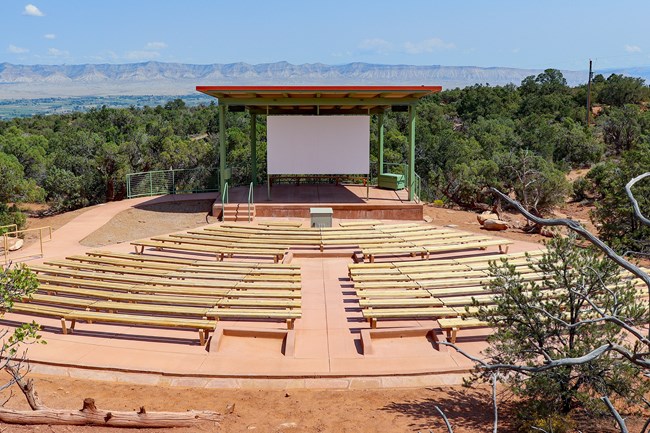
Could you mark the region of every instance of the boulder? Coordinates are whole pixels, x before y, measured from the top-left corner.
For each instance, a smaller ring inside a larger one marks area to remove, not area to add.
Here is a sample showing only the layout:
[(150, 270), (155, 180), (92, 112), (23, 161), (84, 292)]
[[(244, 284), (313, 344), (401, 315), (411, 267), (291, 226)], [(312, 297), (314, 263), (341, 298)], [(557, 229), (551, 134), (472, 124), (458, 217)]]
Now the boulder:
[(484, 229), (492, 231), (498, 231), (507, 230), (509, 227), (507, 222), (497, 219), (488, 219), (483, 222), (483, 225)]
[(499, 216), (489, 211), (486, 211), (476, 216), (478, 221), (481, 225), (484, 225), (485, 221), (489, 219), (495, 220), (499, 220)]
[[(10, 251), (14, 251), (18, 250), (23, 247), (24, 241), (25, 240), (18, 238), (9, 238), (7, 239), (8, 245), (8, 250)], [(3, 246), (1, 240), (2, 242), (2, 237), (0, 237), (0, 248), (1, 250)]]

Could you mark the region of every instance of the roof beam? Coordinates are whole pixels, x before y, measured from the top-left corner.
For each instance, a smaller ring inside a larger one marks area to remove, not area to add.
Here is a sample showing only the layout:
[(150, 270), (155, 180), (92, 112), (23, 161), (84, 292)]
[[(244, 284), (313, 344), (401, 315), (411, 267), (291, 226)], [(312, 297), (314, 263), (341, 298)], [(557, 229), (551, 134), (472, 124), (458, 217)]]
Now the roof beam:
[(260, 105), (277, 106), (285, 105), (292, 106), (296, 106), (300, 105), (304, 106), (333, 105), (348, 106), (353, 105), (357, 106), (380, 105), (407, 105), (416, 103), (418, 99), (413, 97), (405, 98), (385, 98), (381, 97), (373, 98), (329, 98), (325, 97), (317, 98), (238, 98), (221, 97), (218, 102), (223, 105), (239, 105), (256, 106)]

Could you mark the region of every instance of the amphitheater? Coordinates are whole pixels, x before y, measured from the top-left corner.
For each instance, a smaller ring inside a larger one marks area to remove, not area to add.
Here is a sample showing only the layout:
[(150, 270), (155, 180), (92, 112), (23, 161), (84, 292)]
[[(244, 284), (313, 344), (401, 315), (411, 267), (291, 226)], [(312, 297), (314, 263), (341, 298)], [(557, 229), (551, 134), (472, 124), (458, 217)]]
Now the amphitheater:
[[(82, 246), (79, 242), (125, 209), (161, 202), (217, 198), (209, 194), (133, 198), (92, 208), (54, 232), (53, 240), (44, 244), (44, 257), (37, 257), (37, 244), (20, 253), (35, 256), (24, 262), (37, 274), (41, 286), (32, 298), (21, 301), (2, 319), (5, 327), (36, 320), (48, 345), (30, 345), (28, 355), (33, 371), (44, 374), (148, 384), (222, 388), (368, 388), (424, 386), (459, 383), (473, 365), (466, 358), (439, 342), (451, 340), (468, 353), (479, 354), (491, 329), (467, 315), (473, 298), (489, 305), (493, 296), (485, 290), (488, 262), (507, 257), (531, 280), (540, 277), (527, 271), (525, 251), (533, 258), (542, 253), (540, 245), (478, 234), (416, 220), (334, 218), (331, 228), (309, 228), (309, 218), (256, 216), (253, 221), (219, 222), (194, 229), (105, 246), (99, 250)], [(333, 191), (355, 191), (353, 186), (320, 187), (319, 196), (326, 203)], [(385, 208), (385, 197), (375, 196), (363, 204), (369, 208)], [(396, 199), (395, 205), (414, 206), (406, 199)]]

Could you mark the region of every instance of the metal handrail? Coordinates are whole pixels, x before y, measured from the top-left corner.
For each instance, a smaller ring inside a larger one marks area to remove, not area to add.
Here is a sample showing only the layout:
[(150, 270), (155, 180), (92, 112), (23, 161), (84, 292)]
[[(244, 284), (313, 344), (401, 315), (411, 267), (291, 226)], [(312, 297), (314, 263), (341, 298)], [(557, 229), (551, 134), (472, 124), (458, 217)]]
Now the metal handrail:
[[(23, 234), (28, 232), (39, 231), (40, 255), (42, 257), (44, 256), (43, 247), (43, 230), (49, 230), (49, 240), (52, 240), (52, 226), (46, 226), (44, 227), (35, 228), (19, 230), (15, 230), (11, 232), (2, 233), (3, 241), (2, 243), (4, 255), (4, 264), (9, 263), (9, 241), (10, 235), (15, 235), (12, 237), (18, 238), (18, 234)], [(32, 256), (28, 255), (26, 256), (12, 257), (12, 260), (16, 260)]]
[(227, 180), (224, 185), (224, 190), (222, 193), (222, 223), (225, 219), (225, 203), (228, 203), (229, 199), (228, 194), (228, 190), (229, 188)]
[(420, 176), (416, 173), (415, 173), (414, 192), (414, 199), (416, 203), (420, 203), (421, 189), (421, 185), (422, 181)]
[(251, 182), (249, 186), (248, 201), (248, 222), (251, 222), (251, 204), (255, 204), (253, 202), (254, 197), (253, 196), (253, 182)]

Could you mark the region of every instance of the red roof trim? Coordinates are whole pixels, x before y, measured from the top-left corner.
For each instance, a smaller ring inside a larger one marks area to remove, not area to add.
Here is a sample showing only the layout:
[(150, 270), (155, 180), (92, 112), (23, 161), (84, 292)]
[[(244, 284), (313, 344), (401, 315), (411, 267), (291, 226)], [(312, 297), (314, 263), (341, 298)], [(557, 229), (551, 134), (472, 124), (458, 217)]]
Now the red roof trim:
[(258, 91), (256, 92), (273, 91), (289, 92), (294, 91), (401, 91), (412, 92), (419, 91), (440, 92), (443, 88), (439, 86), (352, 86), (275, 86), (196, 86), (196, 90), (200, 92), (215, 91)]

